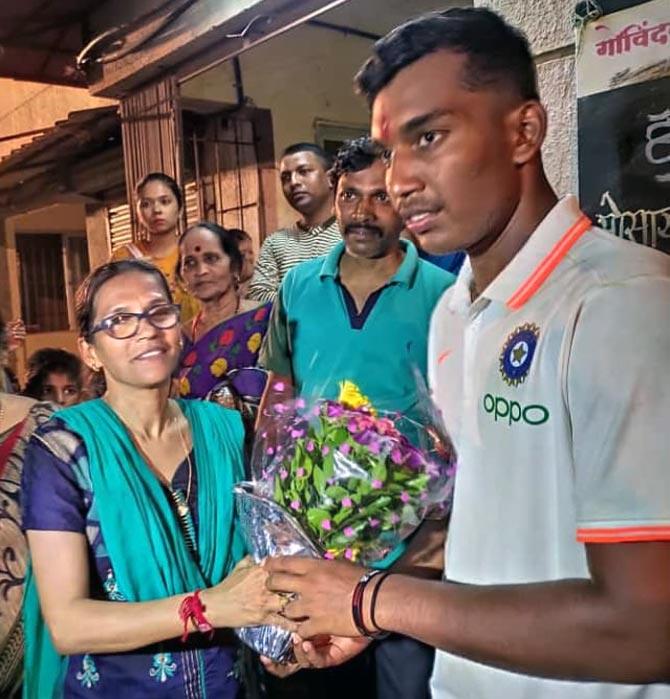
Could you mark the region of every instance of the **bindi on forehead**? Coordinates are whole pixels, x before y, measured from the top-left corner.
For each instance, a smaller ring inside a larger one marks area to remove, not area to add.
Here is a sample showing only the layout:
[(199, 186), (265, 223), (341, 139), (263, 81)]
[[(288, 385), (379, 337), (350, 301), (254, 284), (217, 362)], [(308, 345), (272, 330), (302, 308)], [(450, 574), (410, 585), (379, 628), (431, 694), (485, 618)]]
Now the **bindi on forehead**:
[(201, 252), (202, 249), (201, 246), (196, 246), (195, 248), (195, 252)]

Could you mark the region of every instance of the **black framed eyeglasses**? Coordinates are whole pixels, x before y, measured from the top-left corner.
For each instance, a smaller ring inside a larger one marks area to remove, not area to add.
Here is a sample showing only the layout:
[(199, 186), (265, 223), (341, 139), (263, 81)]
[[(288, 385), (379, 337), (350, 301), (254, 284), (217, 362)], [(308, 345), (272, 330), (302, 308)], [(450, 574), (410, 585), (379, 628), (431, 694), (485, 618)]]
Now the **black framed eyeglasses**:
[(119, 312), (104, 318), (88, 332), (89, 337), (101, 331), (116, 339), (128, 339), (137, 334), (142, 319), (146, 319), (154, 328), (164, 330), (172, 328), (178, 323), (180, 316), (180, 307), (175, 304), (161, 304), (142, 312)]

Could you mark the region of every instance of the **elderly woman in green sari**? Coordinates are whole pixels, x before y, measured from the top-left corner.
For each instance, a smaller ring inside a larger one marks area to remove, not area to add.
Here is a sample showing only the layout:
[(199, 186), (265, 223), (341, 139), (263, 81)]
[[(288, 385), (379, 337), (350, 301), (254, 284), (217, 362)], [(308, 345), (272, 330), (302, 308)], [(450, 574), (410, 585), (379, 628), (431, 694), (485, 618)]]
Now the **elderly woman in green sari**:
[(65, 409), (35, 433), (27, 450), (23, 481), (24, 516), (34, 575), (26, 593), (27, 697), (41, 699), (52, 695), (106, 697), (236, 697), (235, 646), (228, 628), (276, 621), (285, 600), (266, 590), (266, 571), (246, 560), (235, 522), (232, 486), (242, 475), (243, 430), (239, 413), (211, 403), (169, 399), (171, 379), (180, 354), (179, 310), (160, 271), (144, 261), (130, 260), (110, 263), (94, 271), (79, 291), (78, 306), (81, 354), (91, 370), (103, 370), (108, 388), (103, 398)]

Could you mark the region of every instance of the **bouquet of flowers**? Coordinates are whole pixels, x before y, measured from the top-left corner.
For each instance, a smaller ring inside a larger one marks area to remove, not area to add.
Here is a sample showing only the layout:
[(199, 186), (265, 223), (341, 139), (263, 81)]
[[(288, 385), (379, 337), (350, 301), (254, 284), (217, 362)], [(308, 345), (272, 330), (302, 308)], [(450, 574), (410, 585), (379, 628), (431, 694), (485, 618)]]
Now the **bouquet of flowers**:
[[(271, 423), (257, 434), (252, 460), (253, 481), (239, 486), (235, 492), (244, 535), (252, 554), (259, 560), (268, 555), (299, 555), (338, 558), (369, 564), (385, 558), (428, 517), (445, 515), (449, 507), (455, 466), (455, 452), (449, 440), (439, 428), (434, 413), (427, 411), (429, 424), (420, 424), (406, 416), (378, 413), (354, 383), (344, 381), (337, 401), (321, 399), (309, 407), (302, 399), (277, 403), (271, 408)], [(260, 652), (277, 660), (285, 659), (290, 646), (290, 636), (272, 626), (259, 629), (242, 629), (239, 633), (243, 640)]]

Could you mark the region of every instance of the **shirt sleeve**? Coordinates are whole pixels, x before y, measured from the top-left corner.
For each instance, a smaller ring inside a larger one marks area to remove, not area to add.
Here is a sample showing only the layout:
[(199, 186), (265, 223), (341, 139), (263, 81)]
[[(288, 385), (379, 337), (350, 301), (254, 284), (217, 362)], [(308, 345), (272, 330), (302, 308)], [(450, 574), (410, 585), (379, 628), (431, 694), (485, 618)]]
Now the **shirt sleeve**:
[(584, 303), (574, 328), (568, 361), (566, 390), (573, 435), (573, 455), (577, 520), (577, 540), (588, 543), (603, 543), (670, 540), (670, 469), (668, 464), (667, 421), (670, 414), (670, 317), (668, 308), (670, 278), (640, 278), (600, 288)]
[(290, 273), (280, 287), (278, 295), (271, 312), (267, 332), (259, 356), (258, 365), (281, 376), (293, 376), (290, 344), (290, 337), (288, 320), (285, 308), (285, 296), (287, 283), (291, 277)]
[(23, 530), (43, 530), (85, 533), (86, 523), (86, 508), (83, 492), (77, 484), (72, 468), (49, 451), (41, 442), (33, 437), (26, 448), (22, 478), (21, 500), (22, 504)]
[(262, 302), (274, 301), (281, 281), (280, 276), (279, 269), (273, 245), (272, 236), (271, 236), (263, 243), (249, 287), (247, 297), (248, 298)]

